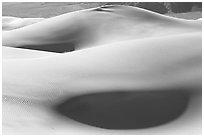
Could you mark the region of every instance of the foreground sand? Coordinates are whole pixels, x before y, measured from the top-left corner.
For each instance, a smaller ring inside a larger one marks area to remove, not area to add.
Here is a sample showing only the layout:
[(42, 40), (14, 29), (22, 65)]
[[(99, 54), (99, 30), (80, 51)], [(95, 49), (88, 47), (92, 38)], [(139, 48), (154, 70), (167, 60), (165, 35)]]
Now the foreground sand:
[[(201, 134), (201, 20), (193, 21), (172, 18), (164, 16), (148, 11), (132, 7), (118, 6), (107, 6), (74, 12), (50, 18), (34, 23), (23, 25), (19, 23), (20, 28), (17, 29), (11, 26), (12, 30), (3, 32), (3, 133), (8, 134)], [(14, 48), (12, 47), (22, 47), (27, 49)], [(30, 50), (36, 49), (44, 51)]]

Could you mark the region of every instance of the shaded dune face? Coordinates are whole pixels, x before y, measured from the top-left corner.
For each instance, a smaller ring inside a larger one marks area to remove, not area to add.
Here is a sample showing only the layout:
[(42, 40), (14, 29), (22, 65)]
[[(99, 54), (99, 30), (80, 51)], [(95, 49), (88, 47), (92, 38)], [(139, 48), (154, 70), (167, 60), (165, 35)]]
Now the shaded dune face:
[(24, 48), (55, 52), (65, 52), (87, 48), (107, 44), (129, 40), (133, 40), (152, 37), (173, 35), (194, 32), (199, 30), (201, 25), (194, 23), (190, 21), (184, 21), (180, 19), (175, 19), (170, 17), (166, 17), (149, 11), (133, 7), (119, 6), (106, 6), (102, 7), (79, 11), (65, 14), (47, 19), (44, 20), (37, 23), (7, 32), (4, 32), (3, 37), (3, 45), (7, 46)]
[(102, 128), (111, 129), (137, 129), (153, 127), (161, 125), (169, 122), (179, 117), (185, 110), (187, 106), (189, 99), (189, 93), (181, 90), (170, 90), (168, 91), (156, 91), (152, 92), (144, 91), (135, 91), (125, 92), (121, 91), (113, 92), (106, 92), (96, 93), (78, 96), (64, 101), (53, 108), (58, 112), (58, 113), (82, 123)]
[(52, 52), (61, 53), (70, 52), (75, 50), (75, 43), (71, 43), (71, 42), (69, 43), (53, 44), (43, 45), (35, 46), (37, 45), (32, 45), (26, 46), (28, 45), (24, 46), (20, 46), (17, 48), (30, 49), (44, 51)]

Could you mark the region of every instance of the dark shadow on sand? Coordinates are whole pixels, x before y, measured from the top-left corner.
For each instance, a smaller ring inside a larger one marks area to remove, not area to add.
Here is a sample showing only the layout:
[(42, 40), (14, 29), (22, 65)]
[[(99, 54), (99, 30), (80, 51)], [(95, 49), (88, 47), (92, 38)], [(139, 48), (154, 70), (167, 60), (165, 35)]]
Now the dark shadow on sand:
[(175, 119), (181, 115), (185, 110), (187, 106), (189, 100), (189, 96), (188, 92), (185, 92), (181, 90), (170, 90), (168, 91), (133, 91), (125, 92), (121, 91), (115, 92), (108, 92), (96, 93), (78, 96), (70, 99), (66, 100), (54, 107), (57, 112), (67, 117), (82, 123), (98, 127), (109, 129), (138, 129), (151, 127), (160, 125), (171, 121)]
[(64, 43), (60, 44), (56, 44), (40, 45), (29, 45), (17, 47), (20, 48), (27, 49), (38, 50), (43, 51), (54, 52), (59, 53), (70, 52), (75, 50), (74, 44), (72, 43)]

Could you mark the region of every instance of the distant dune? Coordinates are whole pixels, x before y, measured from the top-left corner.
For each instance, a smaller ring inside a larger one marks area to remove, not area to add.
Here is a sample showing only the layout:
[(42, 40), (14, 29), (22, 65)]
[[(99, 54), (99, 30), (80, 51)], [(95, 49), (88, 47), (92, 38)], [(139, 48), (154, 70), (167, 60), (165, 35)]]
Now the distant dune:
[[(28, 20), (21, 18), (3, 17), (3, 26), (6, 26), (2, 33), (3, 47), (3, 66), (2, 70), (3, 100), (3, 110), (2, 114), (3, 128), (3, 134), (201, 134), (202, 120), (201, 122), (202, 82), (202, 20), (190, 20), (180, 19), (159, 14), (146, 10), (129, 6), (103, 6), (95, 8), (85, 9), (56, 16), (32, 22), (33, 18)], [(11, 20), (18, 23), (11, 23)]]
[(79, 10), (97, 7), (103, 5), (103, 3), (95, 2), (10, 2), (12, 3), (8, 2), (9, 3), (4, 2), (3, 5), (3, 16), (11, 16), (24, 17), (22, 18), (28, 17), (32, 17), (30, 18), (36, 17), (40, 18), (41, 17), (45, 18), (50, 17), (56, 16), (62, 14)]
[[(10, 16), (19, 17), (26, 18), (24, 17), (31, 18), (46, 18), (55, 16), (63, 14), (69, 12), (91, 8), (97, 7), (105, 5), (118, 5), (135, 6), (148, 9), (148, 10), (152, 10), (152, 11), (161, 13), (165, 11), (162, 10), (165, 10), (166, 14), (172, 16), (180, 18), (189, 19), (194, 19), (201, 18), (202, 16), (202, 12), (200, 11), (193, 10), (189, 10), (189, 5), (193, 6), (192, 5), (192, 3), (199, 5), (202, 5), (201, 2), (185, 2), (181, 3), (177, 2), (166, 2), (163, 4), (156, 2), (3, 2), (2, 5), (2, 15), (5, 16)], [(171, 14), (167, 13), (168, 10), (168, 13), (170, 9), (171, 10)], [(182, 12), (183, 13), (178, 13), (178, 12)]]

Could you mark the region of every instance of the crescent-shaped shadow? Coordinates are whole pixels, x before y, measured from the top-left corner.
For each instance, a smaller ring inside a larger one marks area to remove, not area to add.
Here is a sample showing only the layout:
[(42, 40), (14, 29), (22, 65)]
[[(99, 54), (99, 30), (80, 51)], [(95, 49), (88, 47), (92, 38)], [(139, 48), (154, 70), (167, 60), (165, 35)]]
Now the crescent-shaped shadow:
[(181, 115), (185, 110), (188, 104), (189, 98), (189, 93), (181, 90), (170, 90), (166, 91), (117, 91), (97, 93), (82, 95), (66, 100), (59, 104), (54, 107), (57, 112), (67, 117), (82, 123), (97, 127), (108, 129), (136, 129), (147, 128), (167, 123), (175, 119)]

